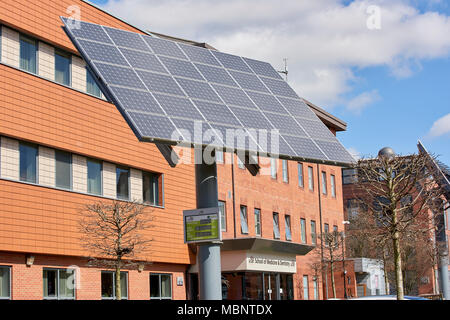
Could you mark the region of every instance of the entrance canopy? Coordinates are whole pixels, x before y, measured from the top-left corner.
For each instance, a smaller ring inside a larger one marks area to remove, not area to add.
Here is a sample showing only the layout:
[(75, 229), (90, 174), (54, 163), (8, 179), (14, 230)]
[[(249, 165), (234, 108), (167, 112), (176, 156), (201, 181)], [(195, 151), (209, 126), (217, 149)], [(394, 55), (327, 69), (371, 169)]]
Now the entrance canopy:
[(90, 23), (63, 18), (66, 32), (90, 68), (106, 97), (115, 104), (139, 140), (168, 145), (182, 144), (186, 146), (212, 146), (232, 152), (242, 151), (247, 154), (259, 154), (289, 159), (346, 166), (355, 160), (315, 114), (269, 63), (163, 39)]

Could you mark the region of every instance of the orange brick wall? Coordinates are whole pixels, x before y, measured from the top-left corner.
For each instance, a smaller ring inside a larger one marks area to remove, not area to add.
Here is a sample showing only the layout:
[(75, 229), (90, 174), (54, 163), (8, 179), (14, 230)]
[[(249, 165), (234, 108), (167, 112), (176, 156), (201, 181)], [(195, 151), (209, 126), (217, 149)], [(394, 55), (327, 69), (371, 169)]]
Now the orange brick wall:
[[(26, 254), (22, 254), (7, 252), (0, 252), (0, 266), (11, 266), (11, 298), (14, 300), (43, 300), (43, 268), (73, 268), (78, 267), (78, 271), (76, 274), (77, 289), (75, 295), (77, 300), (97, 300), (101, 299), (101, 271), (107, 269), (95, 267), (90, 267), (86, 266), (86, 260), (79, 258), (67, 256), (40, 255), (36, 255), (33, 265), (25, 266)], [(155, 263), (148, 266), (141, 272), (134, 270), (122, 270), (128, 273), (128, 299), (133, 300), (146, 300), (150, 299), (150, 284), (149, 277), (151, 273), (168, 273), (172, 274), (172, 295), (173, 299), (186, 299), (186, 283), (184, 274), (185, 266), (174, 264), (159, 264)], [(183, 277), (183, 286), (178, 286), (176, 282), (177, 277)]]

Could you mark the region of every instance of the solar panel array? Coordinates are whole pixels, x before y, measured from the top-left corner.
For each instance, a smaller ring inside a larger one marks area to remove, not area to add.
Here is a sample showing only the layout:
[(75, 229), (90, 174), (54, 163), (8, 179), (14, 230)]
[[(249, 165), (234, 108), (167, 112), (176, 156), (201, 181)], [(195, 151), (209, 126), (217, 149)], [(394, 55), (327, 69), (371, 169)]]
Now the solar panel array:
[[(140, 140), (173, 143), (181, 142), (202, 144), (261, 153), (277, 154), (281, 157), (346, 164), (354, 161), (352, 157), (329, 130), (269, 63), (154, 37), (80, 21), (73, 22), (62, 17), (67, 34), (102, 84), (107, 95), (117, 106)], [(245, 139), (232, 139), (226, 135), (237, 130), (242, 133)], [(277, 137), (275, 129), (279, 131), (279, 144), (275, 145), (270, 142)], [(195, 136), (194, 132), (201, 132), (202, 137)]]

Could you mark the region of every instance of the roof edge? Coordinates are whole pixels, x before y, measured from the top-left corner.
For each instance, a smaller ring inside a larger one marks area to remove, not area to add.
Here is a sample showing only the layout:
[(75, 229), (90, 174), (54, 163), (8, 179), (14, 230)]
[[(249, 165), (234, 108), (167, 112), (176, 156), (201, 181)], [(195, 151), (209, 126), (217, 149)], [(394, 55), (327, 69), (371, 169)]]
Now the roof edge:
[(314, 104), (304, 98), (302, 98), (304, 101), (321, 120), (327, 125), (333, 128), (337, 131), (346, 131), (347, 129), (347, 123)]

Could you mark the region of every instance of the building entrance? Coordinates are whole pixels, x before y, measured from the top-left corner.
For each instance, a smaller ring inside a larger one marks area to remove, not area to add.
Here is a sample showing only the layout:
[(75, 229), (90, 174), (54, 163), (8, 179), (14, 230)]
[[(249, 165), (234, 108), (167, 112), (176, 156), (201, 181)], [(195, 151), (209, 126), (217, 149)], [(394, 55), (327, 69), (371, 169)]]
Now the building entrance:
[(292, 274), (288, 274), (268, 272), (232, 272), (230, 273), (222, 273), (222, 277), (224, 280), (223, 298), (231, 300), (291, 300), (294, 298), (293, 285), (293, 278)]

